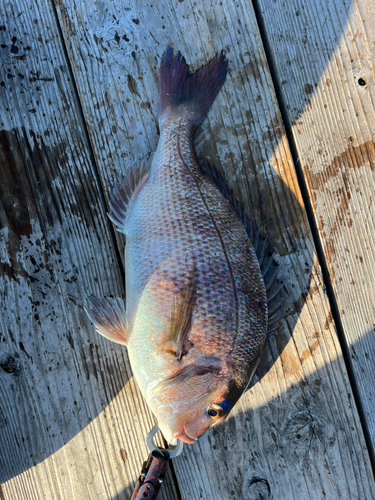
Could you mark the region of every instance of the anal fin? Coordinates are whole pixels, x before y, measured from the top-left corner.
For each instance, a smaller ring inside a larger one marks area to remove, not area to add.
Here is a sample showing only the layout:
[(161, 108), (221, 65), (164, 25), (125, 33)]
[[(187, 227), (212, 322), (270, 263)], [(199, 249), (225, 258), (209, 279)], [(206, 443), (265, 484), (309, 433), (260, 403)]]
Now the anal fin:
[(125, 345), (127, 344), (127, 328), (123, 300), (119, 298), (113, 299), (98, 297), (87, 297), (88, 305), (86, 312), (90, 320), (94, 325), (98, 333), (110, 340)]

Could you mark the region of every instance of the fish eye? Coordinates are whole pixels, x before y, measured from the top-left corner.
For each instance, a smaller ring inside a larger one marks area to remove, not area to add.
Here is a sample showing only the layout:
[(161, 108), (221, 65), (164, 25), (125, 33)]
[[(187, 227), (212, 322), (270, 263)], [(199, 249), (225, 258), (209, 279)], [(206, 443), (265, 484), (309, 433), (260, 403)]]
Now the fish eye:
[(219, 419), (224, 416), (227, 411), (227, 409), (225, 405), (220, 403), (215, 403), (211, 404), (207, 411), (208, 416), (213, 420), (215, 420)]

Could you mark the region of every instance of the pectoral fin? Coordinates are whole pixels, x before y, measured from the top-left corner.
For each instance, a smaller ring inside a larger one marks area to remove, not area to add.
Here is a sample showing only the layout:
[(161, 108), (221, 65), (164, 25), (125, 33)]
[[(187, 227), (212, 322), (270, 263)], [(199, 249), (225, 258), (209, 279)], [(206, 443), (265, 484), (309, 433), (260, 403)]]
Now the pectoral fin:
[(123, 300), (119, 298), (114, 299), (110, 299), (98, 297), (87, 297), (88, 305), (86, 312), (89, 318), (94, 325), (98, 333), (99, 333), (108, 339), (121, 344), (126, 345), (127, 341), (127, 330), (124, 306), (123, 305)]
[(187, 275), (187, 279), (186, 284), (179, 289), (176, 288), (172, 294), (169, 328), (165, 337), (166, 343), (174, 347), (175, 355), (179, 361), (186, 352), (186, 347), (187, 339), (191, 326), (192, 317), (196, 299), (197, 275), (196, 264), (195, 261)]

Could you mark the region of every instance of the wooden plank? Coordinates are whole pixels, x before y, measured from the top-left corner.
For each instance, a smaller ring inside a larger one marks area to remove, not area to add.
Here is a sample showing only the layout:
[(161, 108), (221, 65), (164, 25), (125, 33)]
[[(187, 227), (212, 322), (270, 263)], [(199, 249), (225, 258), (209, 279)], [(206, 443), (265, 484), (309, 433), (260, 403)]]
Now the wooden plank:
[(300, 166), (304, 175), (326, 259), (357, 384), (373, 446), (375, 442), (375, 367), (373, 361), (375, 354), (374, 334), (375, 298), (374, 274), (375, 264), (375, 216), (374, 203), (375, 179), (375, 116), (374, 112), (375, 82), (374, 72), (375, 54), (375, 16), (372, 2), (332, 0), (328, 2), (317, 0), (300, 5), (297, 1), (286, 2), (258, 0), (276, 67), (278, 81), (287, 110), (291, 128), (300, 159)]
[(142, 1), (128, 2), (56, 0), (56, 5), (104, 190), (106, 197), (122, 169), (134, 159), (155, 149), (158, 139), (157, 115), (158, 111), (157, 76), (160, 57), (168, 44), (181, 51), (195, 68), (223, 48), (229, 60), (229, 78), (197, 135), (197, 150), (220, 167), (253, 218), (272, 242), (290, 293), (290, 313), (275, 336), (270, 337), (255, 383), (223, 426), (213, 430), (185, 450), (174, 462), (182, 498), (229, 498), (352, 499), (375, 498), (374, 484), (367, 451), (336, 334), (287, 142), (251, 2), (219, 2), (213, 5), (208, 1)]
[[(154, 421), (132, 379), (126, 351), (96, 336), (84, 312), (85, 294), (123, 296), (124, 282), (111, 228), (102, 199), (101, 190), (60, 37), (52, 4), (48, 1), (30, 1), (2, 2), (0, 6), (1, 66), (0, 100), (1, 104), (0, 137), (0, 298), (1, 302), (0, 331), (0, 479), (5, 500), (110, 499), (130, 496), (135, 480), (148, 453), (142, 439), (152, 426)], [(169, 476), (162, 498), (177, 498)]]

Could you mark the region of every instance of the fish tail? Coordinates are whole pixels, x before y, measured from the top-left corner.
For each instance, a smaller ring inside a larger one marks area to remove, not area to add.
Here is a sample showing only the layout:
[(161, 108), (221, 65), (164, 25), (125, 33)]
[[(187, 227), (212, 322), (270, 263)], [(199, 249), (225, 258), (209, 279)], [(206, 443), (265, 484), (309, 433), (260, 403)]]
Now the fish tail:
[(160, 67), (159, 76), (159, 91), (161, 102), (161, 118), (174, 114), (181, 105), (185, 105), (184, 113), (186, 112), (190, 119), (192, 124), (198, 127), (203, 120), (221, 88), (226, 78), (228, 61), (226, 61), (223, 51), (193, 73), (190, 72), (189, 67), (179, 51), (175, 56), (173, 49), (168, 47), (163, 55)]

